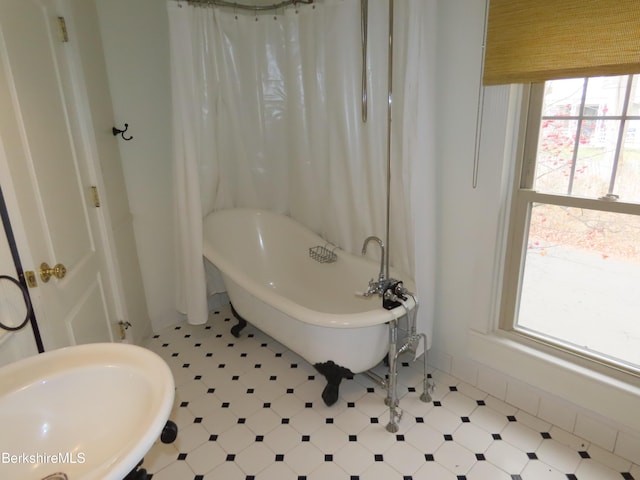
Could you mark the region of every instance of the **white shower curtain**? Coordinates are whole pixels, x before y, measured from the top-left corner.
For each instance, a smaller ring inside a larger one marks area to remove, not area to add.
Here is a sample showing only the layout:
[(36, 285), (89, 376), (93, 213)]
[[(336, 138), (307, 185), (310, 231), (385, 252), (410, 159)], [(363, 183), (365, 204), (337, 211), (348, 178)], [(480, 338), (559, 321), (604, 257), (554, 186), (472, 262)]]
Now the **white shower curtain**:
[[(175, 197), (177, 225), (178, 307), (194, 325), (207, 320), (206, 294), (224, 289), (214, 275), (206, 288), (202, 255), (202, 218), (215, 209), (245, 206), (263, 208), (287, 214), (349, 252), (358, 254), (367, 235), (385, 236), (386, 208), (388, 3), (380, 1), (369, 2), (368, 120), (361, 122), (361, 62), (360, 0), (323, 0), (311, 6), (302, 5), (261, 15), (226, 8), (198, 7), (169, 0), (174, 121)], [(391, 222), (389, 249), (391, 264), (415, 277), (420, 301), (419, 326), (430, 338), (433, 310), (435, 259), (435, 201), (432, 103), (435, 32), (434, 18), (435, 0), (404, 0), (395, 2)]]

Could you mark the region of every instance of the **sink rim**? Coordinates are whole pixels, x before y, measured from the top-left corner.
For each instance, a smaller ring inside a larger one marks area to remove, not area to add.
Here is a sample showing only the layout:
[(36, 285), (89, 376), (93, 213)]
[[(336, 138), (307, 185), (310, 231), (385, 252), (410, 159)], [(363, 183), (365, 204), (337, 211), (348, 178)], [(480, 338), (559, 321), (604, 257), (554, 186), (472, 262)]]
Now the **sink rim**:
[[(155, 409), (137, 428), (142, 434), (132, 442), (127, 438), (122, 440), (123, 449), (110, 452), (92, 464), (90, 458), (85, 459), (90, 468), (85, 479), (96, 478), (107, 480), (120, 480), (133, 470), (159, 437), (166, 423), (173, 405), (175, 386), (173, 376), (169, 367), (159, 355), (143, 347), (129, 344), (109, 343), (94, 343), (61, 348), (19, 360), (13, 363), (0, 367), (0, 404), (4, 398), (33, 386), (40, 387), (48, 381), (52, 382), (70, 372), (86, 369), (109, 367), (124, 367), (144, 378), (150, 390), (149, 396), (157, 401), (150, 402), (149, 408)], [(60, 471), (64, 471), (64, 465), (51, 465)]]

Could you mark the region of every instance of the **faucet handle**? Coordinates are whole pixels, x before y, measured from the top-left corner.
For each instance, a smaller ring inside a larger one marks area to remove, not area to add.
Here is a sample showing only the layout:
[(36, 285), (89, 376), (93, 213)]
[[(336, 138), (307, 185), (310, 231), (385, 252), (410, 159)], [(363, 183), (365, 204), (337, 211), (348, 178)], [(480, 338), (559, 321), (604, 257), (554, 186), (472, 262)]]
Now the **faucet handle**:
[(369, 297), (373, 295), (371, 292), (367, 291), (368, 292), (356, 291), (355, 294), (356, 296), (363, 297)]
[(380, 280), (376, 280), (372, 278), (369, 282), (369, 291), (371, 295), (378, 293), (381, 293), (381, 287), (382, 285)]
[(358, 296), (366, 297), (370, 297), (378, 293), (379, 289), (379, 283), (377, 282), (372, 278), (369, 282), (367, 291), (366, 292), (362, 292), (358, 291), (354, 293)]

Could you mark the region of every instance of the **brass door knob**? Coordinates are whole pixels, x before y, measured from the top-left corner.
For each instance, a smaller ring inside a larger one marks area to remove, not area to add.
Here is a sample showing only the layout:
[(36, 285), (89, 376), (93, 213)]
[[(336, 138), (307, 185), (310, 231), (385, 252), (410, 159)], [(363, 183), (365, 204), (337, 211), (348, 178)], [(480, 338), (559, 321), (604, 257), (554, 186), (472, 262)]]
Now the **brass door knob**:
[(49, 265), (44, 261), (40, 266), (40, 272), (39, 270), (41, 280), (46, 283), (53, 276), (59, 279), (64, 278), (67, 272), (66, 267), (62, 264), (58, 264), (53, 267), (49, 267)]

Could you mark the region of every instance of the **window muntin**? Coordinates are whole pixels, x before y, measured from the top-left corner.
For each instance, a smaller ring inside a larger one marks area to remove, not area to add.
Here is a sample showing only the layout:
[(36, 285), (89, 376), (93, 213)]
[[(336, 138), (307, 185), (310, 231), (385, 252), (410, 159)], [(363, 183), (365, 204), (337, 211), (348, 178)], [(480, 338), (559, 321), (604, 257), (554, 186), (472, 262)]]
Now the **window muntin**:
[(534, 184), (530, 187), (539, 192), (597, 198), (618, 196), (622, 201), (640, 203), (640, 115), (640, 83), (637, 75), (602, 77), (548, 81), (544, 85), (544, 95), (538, 144), (536, 150)]

